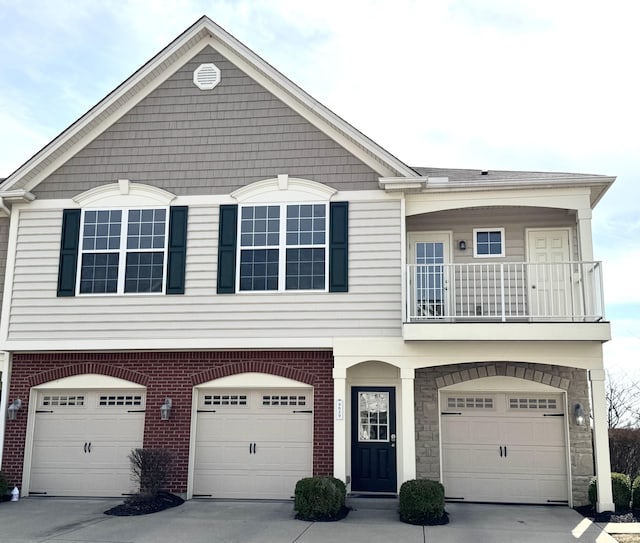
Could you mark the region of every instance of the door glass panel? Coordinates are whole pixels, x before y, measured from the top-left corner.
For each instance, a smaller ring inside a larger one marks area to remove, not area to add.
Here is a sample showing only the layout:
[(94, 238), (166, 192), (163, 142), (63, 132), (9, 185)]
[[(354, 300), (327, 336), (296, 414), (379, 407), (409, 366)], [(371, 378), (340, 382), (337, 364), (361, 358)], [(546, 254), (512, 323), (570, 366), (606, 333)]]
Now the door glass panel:
[(359, 392), (359, 442), (376, 441), (389, 442), (388, 421), (389, 392)]
[(445, 316), (445, 308), (444, 253), (444, 242), (417, 242), (416, 247), (416, 262), (417, 266), (416, 281), (416, 299), (418, 306), (418, 313), (424, 316)]

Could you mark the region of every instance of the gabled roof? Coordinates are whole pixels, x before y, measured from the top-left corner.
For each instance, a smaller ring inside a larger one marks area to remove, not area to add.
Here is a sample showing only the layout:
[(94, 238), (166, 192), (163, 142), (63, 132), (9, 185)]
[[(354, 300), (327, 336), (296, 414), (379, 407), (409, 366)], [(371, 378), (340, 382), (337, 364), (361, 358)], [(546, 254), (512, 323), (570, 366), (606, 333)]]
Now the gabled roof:
[(7, 191), (30, 191), (76, 153), (115, 122), (190, 59), (207, 46), (213, 47), (323, 132), (340, 144), (382, 176), (416, 177), (417, 173), (321, 104), (207, 17), (203, 16), (193, 25), (41, 150), (0, 183), (0, 196)]

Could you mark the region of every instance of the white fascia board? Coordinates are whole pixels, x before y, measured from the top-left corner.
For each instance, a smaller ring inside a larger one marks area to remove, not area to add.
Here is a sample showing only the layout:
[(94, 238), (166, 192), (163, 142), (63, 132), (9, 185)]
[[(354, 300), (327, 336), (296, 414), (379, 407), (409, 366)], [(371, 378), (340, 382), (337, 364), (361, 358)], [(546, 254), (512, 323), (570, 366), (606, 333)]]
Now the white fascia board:
[(56, 341), (12, 340), (0, 342), (0, 350), (12, 352), (50, 352), (65, 351), (69, 352), (80, 351), (84, 352), (97, 351), (155, 351), (244, 350), (330, 350), (332, 346), (332, 338), (248, 338), (238, 339), (218, 339), (214, 338), (184, 339), (170, 339), (110, 340), (66, 340)]
[(418, 323), (403, 323), (403, 336), (406, 341), (522, 341), (596, 341), (605, 342), (611, 340), (611, 328), (609, 322), (585, 323), (540, 322), (540, 323), (441, 323), (428, 324)]
[[(192, 207), (216, 207), (222, 204), (236, 204), (238, 201), (228, 194), (218, 194), (206, 195), (190, 195), (178, 196), (171, 201), (171, 205), (182, 205)], [(402, 199), (402, 195), (397, 193), (391, 194), (376, 190), (366, 190), (362, 191), (337, 191), (330, 201), (366, 202), (373, 201), (397, 201)], [(66, 199), (46, 199), (36, 200), (26, 204), (14, 204), (13, 208), (18, 210), (25, 209), (35, 210), (40, 209), (44, 210), (57, 209), (80, 208), (80, 205), (72, 198)]]
[(415, 369), (464, 363), (505, 361), (537, 363), (586, 369), (602, 368), (602, 345), (600, 341), (405, 341), (400, 338), (345, 337), (334, 339), (334, 368), (338, 371), (346, 369), (361, 363), (375, 360), (393, 365), (399, 368)]
[(424, 192), (419, 194), (406, 196), (407, 203), (406, 210), (407, 216), (453, 209), (499, 206), (521, 206), (579, 210), (580, 209), (591, 209), (589, 189), (584, 187), (562, 188), (553, 188), (541, 187), (535, 188), (523, 187), (506, 190), (472, 190), (428, 193)]
[(524, 178), (516, 180), (461, 181), (433, 182), (437, 178), (423, 177), (409, 179), (397, 177), (380, 178), (379, 184), (382, 189), (392, 192), (402, 190), (408, 190), (414, 193), (419, 186), (420, 192), (426, 194), (469, 192), (488, 192), (533, 189), (537, 190), (544, 189), (558, 190), (564, 188), (588, 188), (592, 209), (597, 204), (616, 178), (607, 176), (598, 176), (578, 178), (564, 177), (560, 175), (556, 178)]

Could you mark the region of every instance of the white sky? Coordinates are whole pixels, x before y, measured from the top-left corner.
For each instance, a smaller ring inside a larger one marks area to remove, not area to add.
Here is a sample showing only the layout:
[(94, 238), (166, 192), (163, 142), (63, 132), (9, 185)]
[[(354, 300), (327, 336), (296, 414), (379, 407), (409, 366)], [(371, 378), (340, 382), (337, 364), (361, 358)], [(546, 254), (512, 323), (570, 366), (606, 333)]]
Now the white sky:
[(8, 175), (200, 17), (205, 14), (337, 114), (409, 165), (419, 166), (556, 171), (618, 175), (618, 180), (594, 212), (595, 257), (604, 261), (607, 315), (613, 322), (614, 340), (605, 345), (606, 366), (640, 376), (636, 358), (640, 348), (640, 213), (638, 177), (640, 170), (640, 61), (639, 2), (632, 0), (593, 1), (555, 0), (377, 0), (241, 0), (219, 1), (189, 0), (0, 0), (0, 178)]

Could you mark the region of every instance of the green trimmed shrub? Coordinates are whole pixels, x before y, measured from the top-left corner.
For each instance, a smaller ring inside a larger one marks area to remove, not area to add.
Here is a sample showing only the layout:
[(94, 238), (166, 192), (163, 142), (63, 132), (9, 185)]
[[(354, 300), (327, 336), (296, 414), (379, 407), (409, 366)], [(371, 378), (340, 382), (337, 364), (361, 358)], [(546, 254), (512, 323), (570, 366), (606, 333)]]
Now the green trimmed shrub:
[(631, 505), (632, 509), (640, 510), (640, 474), (634, 480), (632, 486), (632, 496)]
[(316, 476), (299, 480), (296, 485), (295, 490), (294, 509), (297, 513), (296, 517), (302, 520), (312, 521), (323, 520), (336, 520), (341, 518), (346, 498), (346, 486), (341, 480), (328, 476)]
[(0, 473), (0, 501), (2, 501), (3, 497), (6, 496), (9, 492), (9, 484), (7, 480), (5, 475), (1, 472)]
[(400, 520), (407, 523), (421, 525), (442, 524), (445, 517), (444, 487), (440, 482), (424, 479), (408, 480), (401, 485), (399, 496), (399, 510)]
[[(620, 473), (612, 472), (611, 477), (612, 489), (614, 506), (616, 510), (628, 510), (631, 499), (631, 482), (628, 475)], [(596, 484), (597, 478), (595, 477), (589, 482), (588, 495), (588, 499), (592, 506), (595, 506), (597, 499), (597, 488)]]

